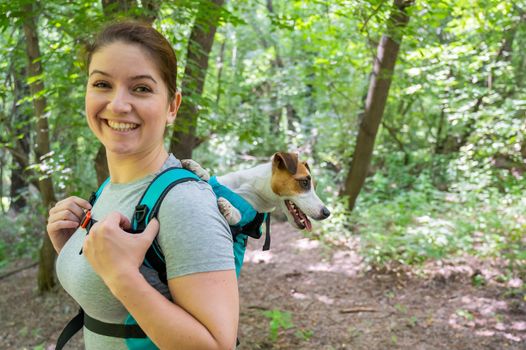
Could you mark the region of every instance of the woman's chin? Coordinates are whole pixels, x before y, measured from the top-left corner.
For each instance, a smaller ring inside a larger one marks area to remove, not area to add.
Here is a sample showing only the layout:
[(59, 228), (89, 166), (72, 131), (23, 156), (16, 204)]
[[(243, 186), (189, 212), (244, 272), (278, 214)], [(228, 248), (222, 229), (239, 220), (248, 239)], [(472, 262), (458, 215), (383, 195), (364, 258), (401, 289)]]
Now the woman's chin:
[(132, 147), (125, 147), (125, 145), (119, 144), (105, 143), (107, 144), (104, 144), (106, 151), (107, 154), (114, 156), (123, 156), (132, 155), (138, 152), (137, 151), (136, 149)]

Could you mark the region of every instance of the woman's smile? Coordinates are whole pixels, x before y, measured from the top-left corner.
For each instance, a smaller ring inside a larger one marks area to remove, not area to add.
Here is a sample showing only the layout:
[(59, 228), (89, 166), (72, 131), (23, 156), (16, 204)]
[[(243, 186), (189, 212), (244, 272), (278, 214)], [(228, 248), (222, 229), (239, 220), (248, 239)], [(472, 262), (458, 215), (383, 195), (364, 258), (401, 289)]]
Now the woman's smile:
[(117, 121), (111, 120), (106, 120), (106, 124), (113, 130), (119, 132), (127, 132), (132, 131), (138, 128), (139, 128), (139, 124), (128, 122)]

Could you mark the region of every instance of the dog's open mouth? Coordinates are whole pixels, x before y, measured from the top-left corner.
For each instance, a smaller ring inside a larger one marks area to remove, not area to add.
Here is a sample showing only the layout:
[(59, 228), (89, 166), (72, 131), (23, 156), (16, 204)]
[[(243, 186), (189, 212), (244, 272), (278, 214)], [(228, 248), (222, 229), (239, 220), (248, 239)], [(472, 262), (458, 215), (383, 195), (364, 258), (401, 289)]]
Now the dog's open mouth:
[(306, 215), (291, 201), (289, 200), (285, 200), (285, 203), (289, 212), (290, 212), (293, 217), (296, 224), (300, 229), (307, 229), (305, 230), (310, 231), (312, 230), (312, 226), (310, 221)]

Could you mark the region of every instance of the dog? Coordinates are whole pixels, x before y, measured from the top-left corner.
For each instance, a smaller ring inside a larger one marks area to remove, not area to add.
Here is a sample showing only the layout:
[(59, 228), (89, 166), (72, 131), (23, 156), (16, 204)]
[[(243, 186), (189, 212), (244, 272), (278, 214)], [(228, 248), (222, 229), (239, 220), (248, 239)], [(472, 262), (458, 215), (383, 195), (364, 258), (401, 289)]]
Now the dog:
[[(330, 211), (315, 193), (315, 183), (307, 162), (300, 162), (296, 153), (278, 152), (271, 157), (271, 161), (251, 168), (230, 173), (217, 177), (218, 182), (239, 195), (252, 205), (255, 210), (261, 213), (270, 213), (279, 208), (285, 213), (288, 222), (293, 226), (301, 230), (312, 231), (311, 219), (318, 221), (324, 220), (330, 216)], [(224, 198), (218, 198), (218, 205), (221, 212), (225, 217), (230, 225), (236, 225), (241, 219), (241, 213)], [(209, 173), (196, 162), (190, 159), (181, 160), (184, 168), (192, 171), (206, 182), (210, 179)]]

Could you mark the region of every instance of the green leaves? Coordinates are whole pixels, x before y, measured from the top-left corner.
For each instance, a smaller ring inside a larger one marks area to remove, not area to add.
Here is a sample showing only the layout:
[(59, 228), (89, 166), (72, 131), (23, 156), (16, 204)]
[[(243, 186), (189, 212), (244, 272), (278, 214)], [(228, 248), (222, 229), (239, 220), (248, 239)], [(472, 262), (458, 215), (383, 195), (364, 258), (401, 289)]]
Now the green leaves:
[[(278, 335), (280, 330), (286, 330), (295, 326), (292, 321), (292, 317), (290, 312), (285, 312), (275, 309), (263, 312), (264, 316), (269, 319), (269, 333), (270, 339), (273, 343), (278, 339)], [(308, 334), (303, 336), (309, 337)]]

